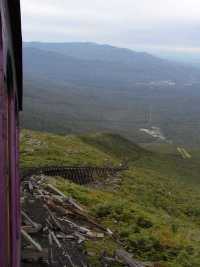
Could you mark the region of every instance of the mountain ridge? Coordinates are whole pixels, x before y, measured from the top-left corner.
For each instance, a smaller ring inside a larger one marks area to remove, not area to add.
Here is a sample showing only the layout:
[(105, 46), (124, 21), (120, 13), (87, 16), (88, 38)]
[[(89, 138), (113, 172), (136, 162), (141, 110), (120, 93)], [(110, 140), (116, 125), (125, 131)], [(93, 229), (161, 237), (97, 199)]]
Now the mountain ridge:
[[(92, 55), (90, 59), (86, 59), (81, 56), (74, 56), (75, 51), (77, 52), (76, 48), (74, 49), (72, 55), (69, 51), (66, 53), (59, 51), (38, 48), (32, 46), (24, 46), (24, 59), (25, 73), (31, 67), (30, 71), (39, 75), (39, 70), (46, 77), (50, 71), (50, 75), (56, 74), (59, 79), (66, 77), (67, 79), (82, 85), (101, 86), (116, 86), (118, 84), (124, 87), (133, 87), (135, 82), (171, 80), (176, 82), (198, 80), (199, 71), (194, 68), (178, 65), (172, 62), (158, 58), (148, 54), (139, 54), (130, 50), (126, 50), (132, 55), (127, 57), (128, 56), (120, 53), (121, 49), (115, 48), (110, 48), (116, 50), (121, 55), (113, 59), (112, 52), (110, 61), (105, 60), (106, 55), (106, 51), (103, 57)], [(59, 74), (63, 75), (61, 78)], [(42, 44), (44, 47), (45, 43)]]
[[(43, 50), (56, 51), (60, 53), (64, 53), (67, 54), (67, 50), (68, 49), (76, 49), (76, 51), (81, 48), (83, 52), (89, 52), (90, 55), (90, 56), (94, 56), (93, 55), (91, 50), (95, 48), (99, 50), (99, 51), (104, 50), (102, 54), (105, 54), (105, 49), (110, 52), (115, 52), (119, 53), (119, 51), (120, 51), (129, 55), (128, 56), (131, 54), (147, 56), (163, 60), (163, 59), (146, 52), (141, 52), (132, 50), (132, 49), (120, 47), (115, 46), (107, 44), (103, 44), (92, 42), (25, 42), (23, 43), (24, 47), (31, 47), (43, 49)], [(81, 55), (86, 57), (87, 59), (89, 55), (87, 54), (88, 55)], [(105, 57), (104, 57), (104, 59), (109, 59)], [(73, 50), (69, 51), (72, 52), (72, 51)], [(66, 50), (62, 50), (65, 49), (66, 49)]]
[[(200, 70), (160, 59), (148, 55), (149, 62), (143, 60), (142, 55), (128, 50), (136, 60), (132, 62), (131, 57), (126, 60), (127, 56), (124, 57), (124, 50), (117, 49), (107, 45), (106, 48), (120, 54), (115, 61), (106, 61), (108, 52), (104, 52), (104, 58), (100, 57), (106, 46), (90, 44), (85, 57), (90, 55), (90, 59), (79, 58), (58, 52), (33, 47), (36, 43), (31, 43), (31, 45), (25, 44), (24, 55), (25, 99), (24, 104), (23, 125), (32, 129), (47, 130), (57, 132), (72, 132), (104, 130), (117, 132), (138, 140), (140, 134), (139, 129), (154, 126), (160, 127), (166, 136), (171, 140), (181, 142), (189, 140), (196, 144), (198, 138), (197, 129), (194, 125), (188, 127), (188, 121), (194, 122), (198, 119), (199, 109), (198, 100), (200, 96)], [(102, 52), (95, 53), (96, 45)], [(93, 53), (89, 53), (91, 46), (95, 47)], [(82, 57), (84, 48), (79, 53)], [(121, 63), (115, 62), (121, 58)], [(75, 47), (72, 54), (77, 52)], [(116, 120), (118, 123), (109, 123)], [(83, 45), (78, 43), (78, 47)], [(55, 107), (51, 103), (56, 103)], [(151, 118), (150, 122), (147, 118)]]

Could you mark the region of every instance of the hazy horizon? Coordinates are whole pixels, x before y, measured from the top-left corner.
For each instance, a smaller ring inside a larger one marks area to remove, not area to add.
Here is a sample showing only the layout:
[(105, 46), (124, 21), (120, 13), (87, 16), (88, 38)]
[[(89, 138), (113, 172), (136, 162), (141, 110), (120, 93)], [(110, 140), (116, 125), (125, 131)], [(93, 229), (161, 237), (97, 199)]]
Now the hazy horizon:
[(42, 1), (36, 0), (21, 0), (22, 10), (23, 37), (24, 41), (63, 42), (91, 42), (110, 44), (114, 46), (128, 48), (139, 51), (144, 51), (158, 53), (181, 53), (196, 54), (200, 53), (199, 36), (198, 32), (200, 25), (199, 11), (200, 3), (196, 0), (174, 0), (176, 1), (153, 0), (149, 1), (145, 0), (138, 1), (128, 0), (123, 0), (105, 2), (98, 0), (93, 1), (89, 0), (84, 1), (76, 0), (72, 2), (61, 0), (56, 3), (52, 0), (46, 0)]
[(94, 44), (102, 46), (109, 46), (118, 48), (123, 49), (127, 49), (136, 52), (143, 53), (147, 53), (152, 55), (158, 57), (165, 59), (176, 61), (181, 63), (185, 63), (199, 68), (200, 66), (200, 53), (197, 53), (193, 51), (188, 52), (180, 51), (166, 51), (158, 50), (146, 49), (142, 49), (142, 47), (134, 48), (119, 46), (113, 44), (107, 43), (102, 43), (91, 41), (52, 41), (52, 42), (36, 40), (32, 40), (30, 41), (25, 41), (22, 43), (62, 43), (71, 44), (75, 43), (90, 44)]

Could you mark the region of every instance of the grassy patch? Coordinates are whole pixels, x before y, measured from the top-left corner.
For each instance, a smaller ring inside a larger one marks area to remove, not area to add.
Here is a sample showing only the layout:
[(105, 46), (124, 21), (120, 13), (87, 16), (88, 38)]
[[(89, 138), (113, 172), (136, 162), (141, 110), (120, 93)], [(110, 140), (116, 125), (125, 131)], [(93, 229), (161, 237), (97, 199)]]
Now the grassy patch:
[[(175, 154), (163, 154), (147, 151), (118, 136), (107, 134), (96, 134), (85, 136), (59, 136), (36, 132), (24, 131), (22, 135), (21, 149), (22, 153), (21, 162), (22, 166), (33, 166), (50, 164), (85, 165), (101, 166), (106, 164), (117, 165), (125, 159), (129, 161), (129, 169), (120, 174), (121, 183), (114, 191), (112, 183), (100, 188), (85, 187), (74, 184), (60, 178), (53, 178), (49, 181), (66, 194), (72, 196), (84, 206), (93, 217), (98, 221), (115, 232), (126, 249), (134, 254), (135, 258), (145, 261), (159, 262), (162, 266), (175, 267), (200, 267), (200, 205), (199, 168), (198, 161), (200, 153), (195, 150), (195, 155), (191, 160), (185, 161)], [(117, 246), (110, 238), (94, 242), (86, 241), (86, 247), (91, 255), (92, 266), (100, 266), (99, 257), (105, 249), (111, 255)]]

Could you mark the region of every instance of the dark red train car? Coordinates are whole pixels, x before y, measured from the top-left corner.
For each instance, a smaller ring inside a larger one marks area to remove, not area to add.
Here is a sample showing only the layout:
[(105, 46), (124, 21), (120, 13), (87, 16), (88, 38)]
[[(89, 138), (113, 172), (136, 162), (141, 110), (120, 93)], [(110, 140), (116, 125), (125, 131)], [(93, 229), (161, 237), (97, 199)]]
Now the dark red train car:
[(0, 267), (16, 267), (20, 266), (20, 186), (18, 166), (18, 162), (19, 154), (18, 150), (19, 142), (19, 112), (22, 108), (22, 47), (21, 26), (20, 5), (19, 0), (0, 0), (0, 10), (1, 14), (0, 19)]

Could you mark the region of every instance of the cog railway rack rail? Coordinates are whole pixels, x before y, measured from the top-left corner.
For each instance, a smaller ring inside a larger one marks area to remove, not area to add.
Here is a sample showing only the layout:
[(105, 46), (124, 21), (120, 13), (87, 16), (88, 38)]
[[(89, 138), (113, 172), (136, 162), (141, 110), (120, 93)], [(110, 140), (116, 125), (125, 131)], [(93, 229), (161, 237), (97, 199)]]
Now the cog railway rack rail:
[(79, 167), (73, 166), (75, 167), (63, 166), (47, 166), (43, 167), (25, 168), (21, 169), (21, 174), (22, 180), (33, 175), (38, 175), (42, 174), (48, 176), (59, 176), (67, 179), (75, 183), (83, 185), (88, 184), (95, 181), (95, 177), (101, 177), (113, 175), (117, 174), (119, 172), (127, 169), (128, 168), (124, 166), (116, 167), (93, 167), (89, 166)]

